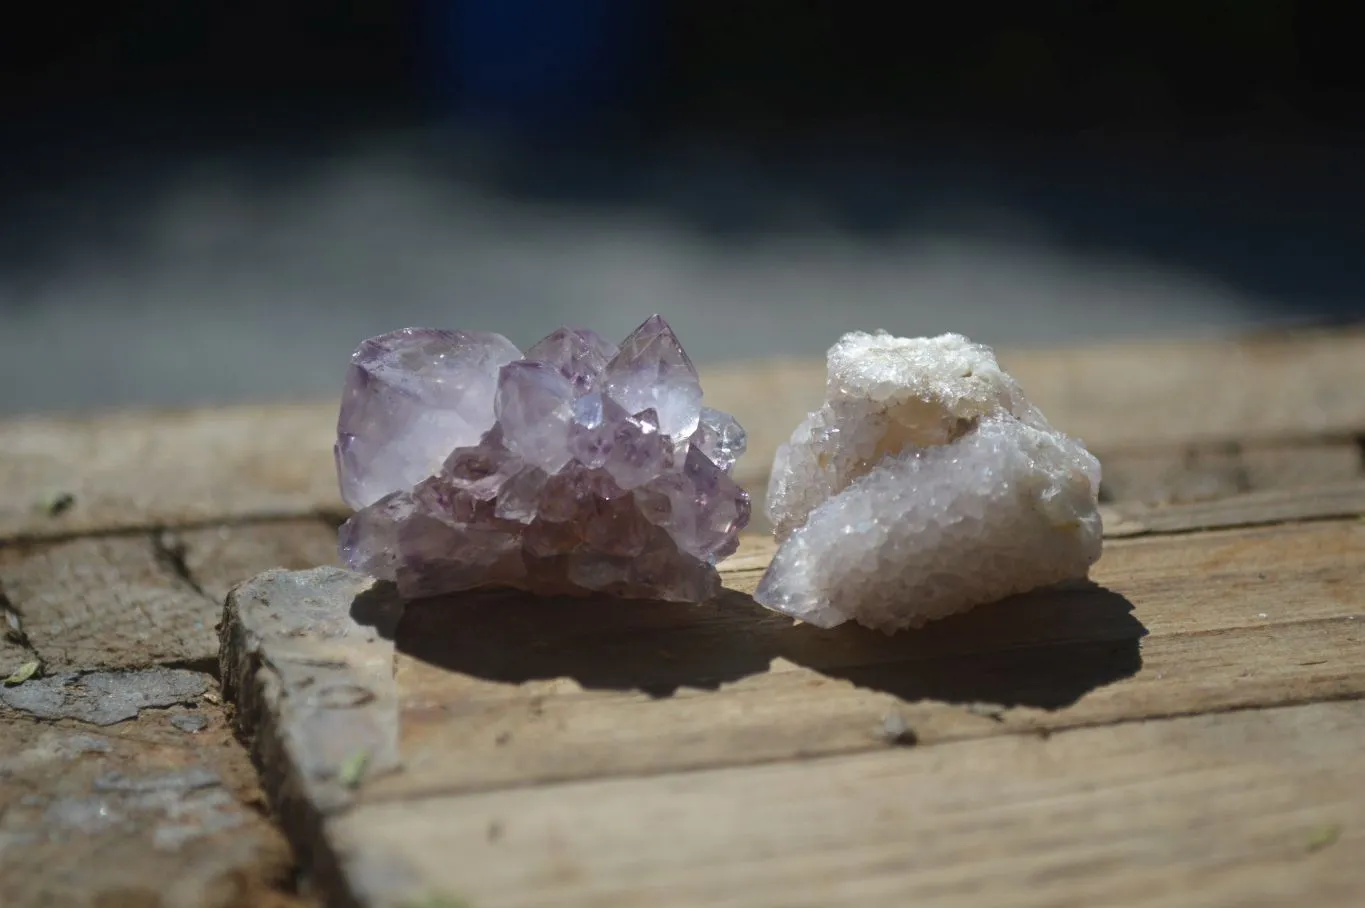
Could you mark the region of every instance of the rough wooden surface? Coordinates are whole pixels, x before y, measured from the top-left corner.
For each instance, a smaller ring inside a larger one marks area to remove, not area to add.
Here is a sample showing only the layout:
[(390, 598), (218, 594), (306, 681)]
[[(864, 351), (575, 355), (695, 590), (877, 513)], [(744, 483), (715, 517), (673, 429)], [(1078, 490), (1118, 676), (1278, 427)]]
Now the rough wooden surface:
[(374, 797), (386, 798), (621, 774), (651, 773), (876, 749), (881, 719), (895, 712), (923, 742), (1365, 695), (1365, 525), (1352, 521), (1111, 543), (1094, 573), (1095, 587), (1019, 597), (913, 633), (890, 637), (853, 626), (827, 631), (792, 625), (748, 600), (758, 572), (728, 574), (729, 595), (700, 609), (597, 603), (569, 612), (569, 605), (487, 597), (454, 604), (440, 600), (410, 605), (398, 635), (405, 773), (375, 782)]
[(216, 668), (221, 596), (231, 582), (272, 567), (308, 567), (334, 549), (334, 529), (328, 524), (307, 520), (184, 531), (178, 534), (140, 533), (10, 545), (0, 548), (0, 607), (7, 631), (0, 675), (7, 676), (29, 661), (41, 663), (39, 673), (22, 684), (0, 688), (0, 906), (185, 906), (195, 908), (301, 908), (312, 901), (298, 894), (294, 854), (271, 817), (247, 751), (234, 736), (216, 679), (202, 669)]
[(353, 856), (358, 901), (368, 905), (420, 904), (423, 898), (490, 908), (513, 906), (802, 906), (857, 905), (1008, 906), (1356, 906), (1362, 893), (1365, 801), (1365, 704), (1353, 702), (1129, 724), (1038, 736), (1004, 736), (929, 747), (887, 747), (872, 753), (689, 773), (494, 791), (480, 794), (366, 805), (334, 820), (329, 832), (338, 850)]
[(298, 903), (283, 892), (292, 887), (293, 859), (285, 837), (268, 821), (267, 806), (248, 758), (233, 738), (221, 704), (201, 699), (191, 705), (144, 711), (140, 717), (104, 729), (66, 720), (37, 722), (20, 712), (0, 710), (0, 904), (7, 906), (189, 906), (210, 908), (281, 908)]
[(332, 564), (338, 561), (336, 528), (332, 523), (315, 519), (299, 519), (242, 526), (223, 526), (186, 530), (163, 535), (162, 544), (175, 552), (185, 573), (214, 604), (218, 613), (231, 587), (268, 568), (304, 569)]
[[(726, 574), (728, 594), (699, 608), (611, 601), (546, 602), (500, 593), (408, 604), (395, 634), (401, 769), (360, 779), (350, 797), (291, 798), (291, 829), (314, 856), (334, 899), (393, 906), (434, 891), (483, 905), (900, 904), (912, 893), (917, 904), (1082, 904), (1110, 886), (1125, 895), (1113, 904), (1268, 904), (1309, 892), (1324, 905), (1365, 890), (1365, 874), (1353, 861), (1310, 858), (1305, 851), (1315, 828), (1355, 817), (1359, 770), (1342, 764), (1359, 742), (1330, 741), (1299, 779), (1291, 755), (1312, 745), (1286, 746), (1276, 762), (1237, 749), (1288, 731), (1333, 735), (1359, 719), (1365, 676), (1365, 523), (1351, 519), (1301, 522), (1279, 509), (1255, 517), (1244, 504), (1233, 522), (1268, 525), (1109, 541), (1094, 584), (1017, 598), (892, 638), (851, 627), (822, 632), (766, 613), (748, 598), (772, 544), (751, 540)], [(286, 792), (339, 776), (344, 751), (295, 715), (285, 666), (299, 635), (268, 632), (297, 595), (270, 591), (301, 576), (272, 574), (237, 589), (225, 619), (225, 660), (245, 660), (235, 640), (255, 637), (254, 672), (237, 672), (243, 720), (258, 737), (294, 736), (268, 763)], [(334, 626), (356, 614), (355, 590), (387, 600), (358, 581), (312, 592), (310, 608)], [(1186, 854), (1166, 889), (1140, 896), (1141, 867)], [(944, 823), (953, 824), (951, 843), (920, 864), (905, 849), (935, 838)], [(1219, 773), (1276, 792), (1273, 799), (1236, 798), (1236, 785), (1207, 787)], [(332, 653), (332, 665), (362, 661), (367, 639), (356, 624), (346, 652)], [(1210, 763), (1177, 757), (1207, 737), (1220, 751)], [(926, 790), (963, 793), (919, 812)], [(1090, 825), (1102, 812), (1107, 836), (1097, 843)], [(818, 888), (793, 868), (820, 867)], [(884, 799), (900, 806), (884, 817), (874, 807)], [(859, 853), (886, 870), (869, 875)], [(1001, 831), (1003, 803), (1015, 820)]]
[(67, 669), (124, 668), (157, 663), (205, 661), (217, 654), (214, 628), (218, 615), (213, 603), (177, 573), (149, 535), (75, 539), (56, 543), (14, 546), (0, 550), (0, 587), (11, 607), (21, 614), (27, 638), (49, 670)]
[(1102, 499), (1144, 505), (1188, 504), (1211, 501), (1246, 492), (1288, 490), (1365, 478), (1362, 444), (1354, 438), (1257, 445), (1225, 444), (1179, 446), (1107, 453), (1103, 462)]
[(335, 406), (310, 405), (239, 407), (182, 412), (113, 414), (83, 419), (19, 419), (0, 424), (0, 539), (24, 537), (46, 538), (101, 532), (307, 515), (339, 507), (330, 451), (335, 432)]
[[(334, 528), (316, 519), (260, 524), (249, 528), (228, 527), (26, 543), (0, 548), (0, 589), (9, 610), (18, 617), (30, 648), (49, 670), (123, 668), (162, 663), (217, 663), (218, 641), (215, 628), (228, 587), (268, 567), (306, 568), (336, 559)], [(0, 652), (11, 661), (26, 657), (22, 650)]]
[[(24, 419), (0, 424), (0, 540), (288, 517), (339, 512), (331, 455), (336, 403), (331, 402), (164, 413), (110, 415), (87, 419)], [(1057, 351), (1002, 351), (1001, 359), (1056, 424), (1081, 437), (1102, 456), (1236, 444), (1251, 446), (1326, 439), (1349, 444), (1365, 430), (1365, 332), (1336, 331), (1232, 342), (1141, 344)], [(738, 466), (738, 479), (760, 492), (774, 450), (822, 396), (824, 365), (802, 361), (703, 369), (708, 402), (735, 413), (750, 433), (750, 454)]]
[(1212, 500), (1165, 506), (1155, 506), (1142, 502), (1123, 502), (1103, 507), (1106, 539), (1157, 533), (1169, 533), (1290, 521), (1306, 521), (1365, 514), (1365, 481), (1358, 480), (1286, 489), (1274, 489), (1228, 496)]
[[(747, 596), (772, 551), (767, 539), (749, 538), (725, 567), (729, 593), (700, 608), (603, 602), (541, 603), (492, 594), (407, 608), (345, 572), (268, 574), (239, 590), (222, 626), (224, 681), (277, 812), (313, 883), (340, 904), (589, 905), (1352, 905), (1365, 904), (1360, 759), (1365, 654), (1365, 485), (1365, 333), (1321, 332), (1260, 340), (1001, 354), (1055, 422), (1086, 439), (1106, 463), (1106, 551), (1092, 585), (1031, 595), (900, 637), (796, 627), (756, 608)], [(0, 904), (299, 905), (290, 856), (246, 774), (246, 749), (228, 733), (211, 670), (223, 598), (236, 584), (272, 567), (300, 570), (334, 562), (333, 403), (0, 423), (0, 671), (41, 660), (45, 675), (0, 692)], [(708, 401), (739, 414), (752, 438), (739, 478), (759, 493), (773, 449), (820, 396), (824, 369), (808, 362), (708, 369)], [(80, 828), (78, 806), (111, 809), (122, 825)], [(198, 733), (169, 723), (183, 716), (208, 719)]]

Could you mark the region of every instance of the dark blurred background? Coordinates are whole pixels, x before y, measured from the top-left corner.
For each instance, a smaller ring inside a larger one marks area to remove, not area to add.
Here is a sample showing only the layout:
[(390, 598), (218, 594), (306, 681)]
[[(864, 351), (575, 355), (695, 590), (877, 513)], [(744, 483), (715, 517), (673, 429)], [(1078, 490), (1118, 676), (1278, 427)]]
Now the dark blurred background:
[(0, 413), (306, 397), (336, 393), (347, 354), (362, 337), (411, 323), (499, 330), (524, 346), (565, 321), (622, 335), (654, 310), (664, 313), (699, 360), (818, 354), (844, 329), (883, 327), (902, 334), (956, 330), (1001, 345), (1217, 334), (1287, 323), (1357, 319), (1362, 313), (1365, 172), (1361, 168), (1365, 5), (1257, 0), (951, 5), (691, 0), (168, 1), (32, 4), (0, 26), (0, 211)]

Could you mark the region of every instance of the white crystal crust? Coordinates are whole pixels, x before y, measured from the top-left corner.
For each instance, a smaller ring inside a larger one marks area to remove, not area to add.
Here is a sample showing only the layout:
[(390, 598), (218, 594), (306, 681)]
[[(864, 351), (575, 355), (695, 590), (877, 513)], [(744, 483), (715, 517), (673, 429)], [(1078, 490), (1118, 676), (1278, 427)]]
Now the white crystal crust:
[(809, 416), (777, 454), (769, 494), (769, 517), (782, 544), (754, 596), (760, 603), (822, 628), (852, 620), (890, 633), (1006, 597), (1086, 574), (1101, 552), (1101, 523), (1097, 505), (1099, 462), (1076, 440), (1052, 428), (986, 348), (958, 335), (911, 339), (859, 332), (847, 335), (830, 350), (826, 405)]

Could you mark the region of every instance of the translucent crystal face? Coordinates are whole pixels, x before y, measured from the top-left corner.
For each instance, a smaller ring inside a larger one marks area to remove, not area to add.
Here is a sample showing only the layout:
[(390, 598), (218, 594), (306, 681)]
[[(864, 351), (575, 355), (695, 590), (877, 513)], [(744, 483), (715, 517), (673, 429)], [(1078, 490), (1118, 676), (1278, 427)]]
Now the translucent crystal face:
[(717, 466), (728, 472), (740, 456), (744, 455), (747, 445), (747, 436), (741, 426), (729, 413), (702, 406), (698, 426), (690, 441)]
[(584, 329), (561, 328), (533, 346), (525, 353), (525, 359), (544, 363), (557, 369), (571, 385), (575, 396), (585, 394), (595, 386), (607, 364), (619, 352), (616, 346), (606, 341), (594, 332)]
[(830, 352), (826, 404), (800, 424), (775, 458), (768, 499), (769, 516), (782, 545), (754, 595), (760, 603), (825, 628), (850, 620), (890, 632), (1054, 582), (1084, 576), (1101, 551), (1101, 528), (1097, 505), (1100, 465), (1079, 442), (1053, 429), (998, 364), (990, 350), (956, 335), (905, 340), (882, 333), (846, 335)]
[(555, 473), (569, 461), (568, 438), (573, 416), (574, 385), (552, 365), (530, 360), (524, 360), (502, 367), (494, 409), (508, 449), (527, 463)]
[(335, 452), (342, 497), (350, 507), (363, 508), (389, 493), (407, 488), (434, 472), (453, 448), (476, 443), (494, 422), (492, 399), (500, 367), (521, 357), (518, 349), (498, 334), (407, 328), (365, 341), (353, 355), (347, 374), (339, 418)]
[(702, 392), (696, 370), (671, 329), (657, 314), (647, 321), (622, 343), (620, 351), (606, 367), (603, 379), (604, 393), (631, 414), (653, 409), (657, 417), (659, 432), (671, 438), (687, 438), (697, 429), (701, 411)]
[(596, 592), (697, 602), (719, 589), (714, 563), (733, 552), (749, 516), (749, 496), (730, 479), (729, 470), (745, 448), (744, 432), (729, 414), (703, 407), (697, 373), (666, 322), (654, 315), (616, 348), (589, 330), (561, 328), (521, 355), (500, 337), (416, 329), (366, 341), (356, 353), (339, 423), (338, 470), (346, 500), (360, 509), (341, 530), (341, 553), (349, 566), (396, 582), (404, 596), (425, 596), (482, 586), (505, 585), (546, 593)]

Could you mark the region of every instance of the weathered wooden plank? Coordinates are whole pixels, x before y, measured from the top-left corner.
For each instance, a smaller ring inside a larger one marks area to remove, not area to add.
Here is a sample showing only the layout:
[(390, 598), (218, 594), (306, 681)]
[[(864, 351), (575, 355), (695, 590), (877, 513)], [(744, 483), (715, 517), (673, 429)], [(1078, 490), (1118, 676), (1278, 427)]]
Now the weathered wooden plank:
[[(144, 711), (140, 717), (104, 729), (64, 720), (40, 722), (0, 706), (0, 904), (11, 906), (56, 906), (173, 905), (188, 908), (285, 908), (304, 904), (293, 893), (294, 862), (284, 836), (266, 820), (264, 799), (245, 751), (235, 740), (220, 701), (202, 700), (192, 705)], [(212, 679), (204, 675), (204, 687), (212, 688)]]
[(214, 659), (217, 650), (214, 626), (220, 610), (183, 577), (150, 537), (134, 535), (15, 546), (0, 549), (0, 588), (11, 608), (20, 615), (27, 639), (49, 670), (135, 667), (168, 662), (196, 662)]
[(163, 545), (173, 547), (189, 576), (200, 590), (215, 603), (221, 605), (231, 587), (266, 570), (274, 568), (301, 570), (334, 564), (338, 561), (336, 528), (332, 523), (319, 519), (302, 519), (179, 531), (162, 538)]
[(79, 419), (28, 418), (0, 423), (0, 538), (61, 536), (113, 530), (221, 522), (253, 518), (308, 515), (323, 509), (340, 509), (330, 448), (335, 432), (335, 405), (308, 404), (207, 409), (168, 413), (126, 413)]
[(1051, 354), (1003, 352), (1000, 359), (1055, 424), (1079, 436), (1100, 452), (1146, 448), (1215, 444), (1232, 441), (1252, 443), (1319, 437), (1358, 436), (1365, 425), (1365, 402), (1355, 390), (1365, 378), (1365, 331), (1355, 329), (1261, 336), (1233, 341), (1154, 342), (1091, 346)]
[[(330, 452), (335, 416), (335, 402), (313, 404), (237, 407), (176, 413), (123, 414), (81, 419), (22, 419), (0, 423), (0, 540), (308, 515), (339, 510)], [(1365, 332), (1295, 334), (1271, 340), (1126, 345), (1056, 351), (1002, 352), (1002, 360), (1057, 425), (1081, 437), (1100, 454), (1238, 442), (1248, 445), (1325, 437), (1347, 440), (1365, 433), (1365, 399), (1355, 391), (1365, 385)], [(824, 369), (819, 362), (778, 361), (702, 370), (709, 402), (734, 412), (750, 431), (750, 451), (735, 475), (759, 496), (775, 449), (822, 396)]]
[[(328, 891), (356, 890), (363, 904), (390, 904), (414, 894), (408, 883), (445, 887), (488, 903), (534, 904), (548, 895), (516, 875), (392, 861), (391, 841), (407, 841), (389, 818), (433, 810), (449, 819), (415, 822), (429, 836), (458, 848), (465, 817), (517, 789), (560, 793), (637, 776), (666, 780), (766, 772), (885, 757), (887, 749), (914, 741), (936, 771), (959, 764), (957, 748), (997, 739), (1057, 738), (1162, 717), (1361, 698), (1365, 690), (1365, 523), (1351, 519), (1108, 541), (1092, 587), (1078, 586), (1021, 597), (892, 638), (852, 627), (821, 632), (756, 608), (747, 596), (772, 550), (768, 540), (749, 538), (725, 572), (731, 593), (700, 607), (601, 601), (545, 602), (505, 593), (409, 604), (396, 630), (396, 690), (380, 690), (388, 670), (382, 638), (362, 626), (368, 617), (394, 618), (392, 595), (343, 572), (269, 574), (234, 591), (224, 618), (224, 673), (294, 839), (315, 857), (314, 871)], [(672, 883), (666, 873), (638, 890), (606, 868), (589, 866), (587, 889), (562, 888), (564, 904), (634, 904)], [(975, 847), (1001, 851), (1021, 874), (1050, 873), (1047, 862), (1021, 844), (1028, 836), (991, 840), (978, 837)], [(353, 703), (315, 703), (318, 688), (363, 687), (374, 721), (349, 722)], [(1097, 809), (1142, 813), (1155, 797), (1186, 804), (1189, 791), (1134, 793), (1120, 784), (1110, 798), (1139, 797), (1125, 806), (1101, 800)], [(1078, 787), (1059, 796), (1074, 803), (1106, 790), (1075, 760), (1055, 770)], [(1225, 791), (1231, 826), (1262, 816), (1285, 819), (1252, 797), (1239, 800)], [(1244, 502), (1236, 523), (1302, 518), (1305, 512)], [(965, 884), (897, 877), (898, 885), (965, 899)], [(1010, 779), (1014, 763), (999, 757), (966, 760), (987, 780)], [(1104, 861), (1122, 861), (1123, 847), (1147, 848), (1157, 832), (1144, 826)], [(1056, 890), (1086, 904), (1100, 876)], [(765, 904), (758, 882), (736, 890), (734, 904)], [(351, 777), (354, 755), (373, 752), (375, 771)], [(704, 843), (688, 841), (688, 863), (711, 867)], [(499, 840), (509, 819), (481, 819), (483, 836)], [(948, 791), (978, 782), (941, 775), (933, 785)], [(632, 853), (644, 868), (658, 859), (648, 848)], [(703, 902), (716, 893), (704, 888), (679, 891)], [(1189, 877), (1221, 879), (1202, 862)], [(884, 860), (903, 864), (905, 852), (891, 848)], [(1034, 751), (1029, 765), (1054, 765)], [(1229, 904), (1250, 890), (1224, 891)], [(540, 860), (523, 852), (507, 864)], [(1177, 762), (1172, 778), (1190, 777)]]
[(545, 603), (509, 595), (410, 604), (397, 635), (405, 772), (377, 782), (367, 794), (384, 799), (607, 775), (658, 772), (879, 748), (888, 716), (905, 723), (921, 742), (1088, 725), (1138, 718), (1365, 695), (1365, 525), (1350, 521), (1110, 543), (1093, 576), (1098, 586), (1032, 594), (892, 637), (849, 626), (827, 631), (797, 625), (757, 607), (745, 595), (758, 580), (756, 570), (728, 575), (732, 594), (700, 608), (611, 602)]
[(1247, 446), (1236, 444), (1185, 447), (1110, 453), (1103, 458), (1102, 500), (1151, 505), (1176, 504), (1210, 501), (1254, 491), (1285, 490), (1365, 479), (1360, 445), (1356, 440), (1327, 440)]
[(48, 670), (140, 667), (160, 663), (217, 662), (218, 642), (214, 627), (221, 615), (221, 604), (230, 586), (272, 567), (304, 569), (336, 560), (335, 528), (320, 520), (308, 519), (160, 533), (154, 537), (140, 534), (24, 544), (0, 549), (0, 590), (11, 640), (0, 652), (0, 670), (7, 674), (25, 660), (39, 657)]
[[(1140, 718), (1365, 695), (1365, 525), (1353, 520), (1111, 542), (1094, 573), (1096, 584), (1021, 597), (892, 638), (851, 626), (823, 632), (758, 609), (746, 595), (760, 574), (752, 565), (726, 574), (731, 593), (699, 607), (597, 600), (560, 603), (492, 593), (410, 604), (397, 632), (404, 771), (366, 786), (366, 796), (381, 799), (626, 773), (650, 773), (882, 747), (886, 719), (906, 724), (922, 742), (1023, 731), (1049, 730)], [(291, 728), (268, 704), (243, 714), (280, 735)], [(344, 616), (351, 604), (317, 594), (317, 607)], [(267, 603), (263, 616), (277, 613), (256, 583), (237, 591)], [(245, 613), (230, 607), (225, 627), (241, 624)], [(300, 740), (299, 753), (325, 752)], [(254, 674), (242, 672), (247, 698)]]
[(293, 841), (314, 858), (310, 871), (325, 885), (331, 885), (336, 862), (315, 848), (323, 816), (347, 807), (357, 786), (374, 776), (392, 771), (399, 765), (397, 695), (393, 669), (392, 631), (402, 609), (395, 598), (362, 576), (333, 568), (305, 571), (269, 571), (231, 590), (224, 605), (220, 665), (224, 694), (236, 702), (238, 727), (251, 742), (252, 752), (281, 821)]
[(1238, 495), (1210, 501), (1160, 506), (1123, 502), (1103, 507), (1105, 539), (1160, 533), (1190, 532), (1194, 530), (1345, 517), (1365, 515), (1365, 481), (1356, 480), (1332, 485), (1318, 485), (1292, 489), (1275, 489)]
[(1365, 761), (1365, 703), (1351, 702), (1142, 722), (1037, 736), (1006, 736), (932, 747), (888, 748), (874, 753), (644, 778), (628, 778), (362, 806), (327, 823), (326, 846), (344, 857), (345, 882), (358, 903), (389, 907), (437, 896), (479, 906), (825, 906), (834, 904), (956, 906), (1208, 906), (1357, 905), (1364, 886)]
[[(139, 534), (17, 545), (0, 549), (0, 604), (18, 633), (4, 651), (0, 672), (7, 675), (21, 662), (40, 658), (45, 674), (0, 693), (0, 905), (173, 905), (283, 908), (304, 903), (292, 894), (294, 866), (283, 836), (268, 820), (247, 753), (232, 735), (211, 675), (180, 670), (88, 672), (173, 662), (199, 664), (218, 659), (215, 629), (227, 585), (275, 565), (307, 567), (335, 547), (333, 527), (315, 520), (157, 534)], [(192, 695), (193, 709), (178, 705)]]

